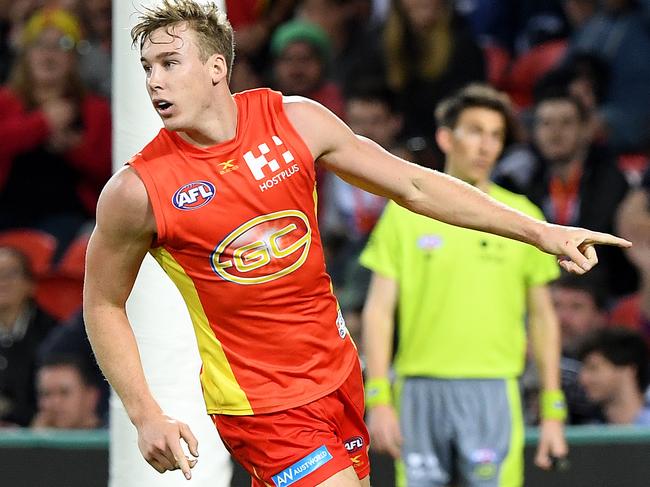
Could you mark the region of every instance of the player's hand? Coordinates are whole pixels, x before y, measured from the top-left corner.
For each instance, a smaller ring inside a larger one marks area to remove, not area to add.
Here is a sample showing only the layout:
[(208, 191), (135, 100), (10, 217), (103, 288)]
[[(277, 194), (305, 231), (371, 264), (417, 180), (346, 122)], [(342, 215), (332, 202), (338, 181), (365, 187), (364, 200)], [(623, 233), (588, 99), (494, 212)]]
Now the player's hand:
[(543, 251), (557, 256), (560, 266), (565, 270), (572, 273), (583, 274), (595, 266), (598, 262), (595, 245), (611, 245), (626, 248), (631, 247), (632, 243), (624, 239), (605, 233), (591, 231), (586, 229), (549, 224), (545, 224), (545, 227), (540, 238), (539, 247)]
[(535, 458), (535, 465), (543, 469), (548, 470), (553, 466), (552, 457), (559, 458), (564, 458), (568, 453), (568, 447), (564, 435), (564, 425), (562, 421), (548, 419), (550, 420), (542, 420), (540, 427), (540, 434), (538, 446)]
[(367, 417), (367, 422), (371, 440), (372, 447), (378, 451), (387, 453), (396, 459), (400, 457), (400, 453), (402, 442), (402, 438), (400, 429), (398, 416), (393, 406), (383, 405), (370, 408)]
[[(198, 454), (198, 444), (197, 440), (187, 425), (163, 414), (158, 414), (150, 417), (138, 424), (138, 446), (145, 460), (160, 473), (180, 469), (188, 480), (191, 478), (191, 469), (196, 465)], [(180, 439), (185, 441), (190, 452), (195, 458), (187, 458), (181, 446)]]

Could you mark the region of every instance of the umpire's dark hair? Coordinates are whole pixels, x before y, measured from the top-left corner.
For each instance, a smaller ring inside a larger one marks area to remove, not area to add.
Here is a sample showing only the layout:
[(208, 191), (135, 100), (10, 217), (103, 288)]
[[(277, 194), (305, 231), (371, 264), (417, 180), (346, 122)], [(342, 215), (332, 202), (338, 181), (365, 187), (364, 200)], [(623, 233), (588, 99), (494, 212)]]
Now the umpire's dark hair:
[(485, 108), (496, 111), (503, 116), (505, 124), (505, 135), (504, 146), (513, 141), (516, 134), (516, 120), (510, 99), (506, 93), (501, 92), (486, 84), (472, 83), (459, 90), (451, 96), (444, 99), (437, 105), (435, 112), (435, 116), (438, 127), (443, 127), (451, 129), (455, 128), (462, 113), (466, 110), (472, 108)]
[(597, 330), (586, 338), (579, 349), (578, 357), (582, 362), (589, 355), (593, 353), (599, 353), (607, 360), (617, 366), (635, 366), (637, 385), (640, 393), (644, 393), (649, 383), (649, 362), (648, 348), (643, 338), (638, 332), (622, 327), (612, 327)]
[(71, 353), (52, 353), (45, 356), (38, 362), (38, 370), (39, 370), (45, 367), (71, 367), (77, 371), (83, 383), (87, 386), (98, 386), (93, 370), (87, 360), (83, 357), (79, 355)]

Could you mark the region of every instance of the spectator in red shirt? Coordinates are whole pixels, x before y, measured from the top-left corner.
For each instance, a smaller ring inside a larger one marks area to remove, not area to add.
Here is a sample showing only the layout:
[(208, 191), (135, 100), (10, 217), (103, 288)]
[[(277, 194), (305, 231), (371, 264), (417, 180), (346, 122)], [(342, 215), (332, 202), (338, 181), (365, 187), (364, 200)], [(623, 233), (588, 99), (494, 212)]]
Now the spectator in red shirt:
[(0, 229), (22, 226), (40, 228), (57, 236), (63, 246), (74, 237), (80, 226), (93, 215), (99, 191), (111, 174), (111, 130), (110, 107), (106, 100), (87, 92), (80, 78), (77, 62), (76, 47), (81, 38), (81, 28), (76, 18), (64, 10), (41, 10), (29, 19), (23, 31), (21, 51), (13, 67), (9, 83), (0, 89), (0, 173)]

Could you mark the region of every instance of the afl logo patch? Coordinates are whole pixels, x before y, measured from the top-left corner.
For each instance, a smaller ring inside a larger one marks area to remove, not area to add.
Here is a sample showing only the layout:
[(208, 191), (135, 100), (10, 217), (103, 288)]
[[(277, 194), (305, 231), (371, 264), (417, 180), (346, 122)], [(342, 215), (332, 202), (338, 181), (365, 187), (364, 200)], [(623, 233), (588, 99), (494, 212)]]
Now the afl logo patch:
[(356, 436), (349, 439), (344, 442), (344, 446), (348, 453), (353, 453), (358, 451), (362, 448), (364, 444), (364, 439), (360, 436)]
[(211, 201), (215, 194), (215, 187), (211, 182), (199, 180), (189, 183), (178, 189), (174, 194), (172, 198), (172, 203), (177, 209), (184, 210), (194, 210), (203, 207)]

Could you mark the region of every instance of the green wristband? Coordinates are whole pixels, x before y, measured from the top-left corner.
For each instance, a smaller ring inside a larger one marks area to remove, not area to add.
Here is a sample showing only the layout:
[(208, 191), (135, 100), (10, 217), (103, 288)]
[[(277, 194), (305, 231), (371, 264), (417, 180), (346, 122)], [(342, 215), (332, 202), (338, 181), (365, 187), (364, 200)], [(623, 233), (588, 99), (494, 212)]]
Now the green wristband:
[(540, 415), (542, 420), (550, 419), (564, 421), (567, 416), (567, 407), (564, 393), (560, 390), (545, 390), (541, 392), (540, 405)]
[(385, 378), (374, 378), (366, 381), (365, 388), (365, 397), (366, 407), (370, 408), (381, 405), (391, 405), (392, 401), (391, 386), (389, 380)]

